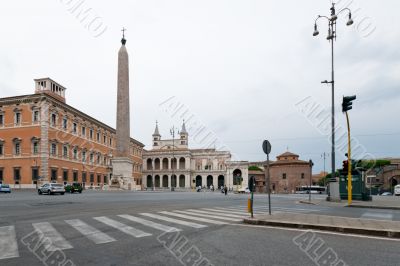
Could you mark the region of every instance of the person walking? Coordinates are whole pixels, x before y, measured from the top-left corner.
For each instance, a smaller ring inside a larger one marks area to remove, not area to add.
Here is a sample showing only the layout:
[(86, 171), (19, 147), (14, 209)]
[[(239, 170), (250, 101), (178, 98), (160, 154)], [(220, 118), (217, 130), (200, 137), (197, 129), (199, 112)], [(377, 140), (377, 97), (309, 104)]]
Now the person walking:
[(227, 194), (227, 187), (225, 185), (224, 190), (226, 196)]

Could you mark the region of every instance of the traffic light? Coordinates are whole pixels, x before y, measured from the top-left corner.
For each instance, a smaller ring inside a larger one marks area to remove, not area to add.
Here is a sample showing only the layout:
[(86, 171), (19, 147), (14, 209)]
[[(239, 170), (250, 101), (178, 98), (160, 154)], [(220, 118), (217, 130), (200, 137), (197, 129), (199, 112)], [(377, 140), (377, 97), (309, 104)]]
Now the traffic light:
[(342, 112), (346, 112), (352, 109), (352, 100), (353, 102), (356, 98), (356, 95), (352, 95), (354, 96), (345, 96), (343, 97), (342, 108)]
[(343, 172), (346, 173), (348, 172), (348, 160), (344, 160), (346, 161), (343, 161)]
[(256, 187), (255, 177), (253, 176), (252, 175), (249, 179), (248, 187), (250, 191), (251, 192), (255, 192), (255, 185)]

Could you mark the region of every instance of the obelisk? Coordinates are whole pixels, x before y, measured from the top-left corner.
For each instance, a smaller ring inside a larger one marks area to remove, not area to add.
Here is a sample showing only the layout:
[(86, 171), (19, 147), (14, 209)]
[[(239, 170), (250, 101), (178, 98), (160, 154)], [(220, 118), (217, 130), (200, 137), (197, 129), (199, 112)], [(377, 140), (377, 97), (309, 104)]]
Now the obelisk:
[(118, 180), (120, 188), (127, 189), (132, 189), (134, 185), (134, 181), (132, 173), (133, 171), (133, 164), (130, 155), (130, 113), (129, 90), (129, 59), (125, 44), (126, 44), (126, 40), (124, 34), (125, 29), (123, 29), (123, 37), (121, 41), (122, 44), (118, 54), (118, 70), (117, 93), (117, 106), (116, 129), (116, 147), (115, 156), (112, 161), (113, 171), (113, 181), (114, 185)]

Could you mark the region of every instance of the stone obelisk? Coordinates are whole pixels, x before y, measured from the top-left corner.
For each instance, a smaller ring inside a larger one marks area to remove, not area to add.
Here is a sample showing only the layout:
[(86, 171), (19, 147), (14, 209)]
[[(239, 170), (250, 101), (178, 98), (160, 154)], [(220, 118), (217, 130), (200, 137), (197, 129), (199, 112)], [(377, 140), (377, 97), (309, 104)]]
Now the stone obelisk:
[(117, 94), (116, 142), (116, 147), (115, 156), (112, 161), (113, 171), (113, 178), (112, 183), (123, 189), (133, 189), (134, 185), (134, 181), (132, 173), (133, 171), (133, 165), (130, 153), (130, 113), (129, 90), (129, 59), (125, 44), (126, 44), (126, 40), (124, 34), (121, 41), (122, 45), (118, 54), (118, 71)]

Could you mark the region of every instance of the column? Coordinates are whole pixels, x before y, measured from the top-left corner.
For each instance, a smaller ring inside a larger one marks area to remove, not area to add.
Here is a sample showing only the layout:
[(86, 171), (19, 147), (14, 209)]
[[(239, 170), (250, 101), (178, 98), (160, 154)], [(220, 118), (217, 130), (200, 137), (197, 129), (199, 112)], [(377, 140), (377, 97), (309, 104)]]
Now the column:
[(168, 187), (171, 188), (171, 175), (168, 175)]

